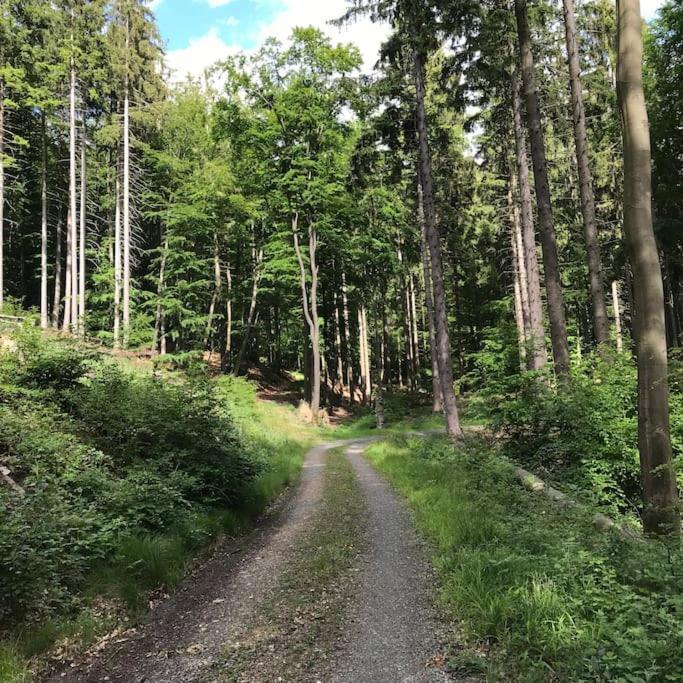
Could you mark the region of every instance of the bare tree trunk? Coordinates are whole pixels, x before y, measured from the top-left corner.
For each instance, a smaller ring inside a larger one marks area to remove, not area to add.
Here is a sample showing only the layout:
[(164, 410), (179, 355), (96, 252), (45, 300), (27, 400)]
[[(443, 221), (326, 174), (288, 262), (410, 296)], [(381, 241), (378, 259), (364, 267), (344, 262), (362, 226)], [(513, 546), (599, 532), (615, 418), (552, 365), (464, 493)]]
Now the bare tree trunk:
[(461, 438), (462, 434), (453, 384), (452, 362), (440, 246), (440, 240), (435, 218), (434, 198), (431, 163), (425, 107), (424, 56), (420, 51), (414, 53), (417, 114), (417, 125), (419, 141), (420, 181), (422, 185), (424, 214), (425, 232), (430, 255), (434, 302), (435, 326), (435, 337), (445, 417), (447, 433), (453, 438)]
[(230, 366), (232, 354), (232, 276), (229, 262), (226, 266), (227, 292), (226, 303), (226, 335), (225, 356), (225, 360), (224, 364), (226, 368)]
[[(158, 302), (156, 307), (155, 324), (155, 334), (152, 349), (156, 350), (158, 345), (160, 354), (162, 354), (161, 347), (165, 345), (165, 314), (161, 302)], [(165, 269), (168, 250), (168, 238), (166, 234), (163, 244), (163, 252), (160, 260), (159, 275), (159, 280), (157, 288), (157, 295), (160, 299), (163, 294), (165, 287)]]
[(76, 74), (73, 59), (70, 72), (70, 103), (69, 126), (69, 183), (70, 205), (70, 247), (71, 273), (69, 294), (70, 310), (70, 323), (73, 333), (78, 333), (78, 256), (77, 191), (76, 128)]
[(420, 356), (419, 337), (416, 302), (416, 298), (413, 274), (409, 273), (409, 288), (412, 325), (412, 332), (414, 355), (416, 380), (419, 373), (420, 367)]
[(113, 345), (115, 349), (121, 349), (121, 338), (120, 329), (121, 317), (120, 312), (122, 280), (121, 233), (121, 208), (120, 185), (118, 159), (117, 157), (116, 169), (115, 192), (115, 220), (114, 243), (114, 290), (113, 333)]
[(335, 290), (334, 299), (334, 339), (336, 378), (338, 385), (339, 394), (343, 398), (345, 388), (342, 354), (341, 331), (339, 307), (339, 296)]
[(351, 405), (355, 400), (355, 390), (353, 364), (351, 350), (351, 342), (350, 319), (348, 301), (348, 295), (345, 271), (342, 271), (342, 296), (345, 346), (345, 357), (346, 381), (349, 388)]
[(618, 353), (622, 353), (623, 349), (623, 343), (622, 330), (620, 306), (618, 288), (618, 283), (615, 279), (612, 283), (612, 294), (614, 313), (615, 321), (616, 343)]
[[(123, 205), (122, 209), (123, 233), (123, 347), (128, 348), (130, 334), (130, 282), (131, 274), (130, 251), (131, 232), (130, 219), (130, 148), (129, 93), (128, 81), (126, 76), (124, 99), (123, 134)], [(128, 37), (125, 42), (128, 44)]]
[(81, 335), (85, 337), (85, 285), (86, 263), (86, 223), (87, 201), (86, 155), (86, 128), (84, 122), (82, 127), (83, 135), (81, 150), (81, 177), (80, 230), (79, 271), (78, 321), (78, 328)]
[(364, 361), (366, 370), (366, 375), (367, 397), (368, 401), (372, 401), (372, 394), (373, 396), (372, 385), (371, 357), (369, 345), (369, 332), (367, 320), (367, 312), (365, 306), (361, 305), (361, 312), (363, 324), (363, 345), (365, 357)]
[(524, 298), (522, 291), (526, 289), (526, 283), (522, 281), (522, 276), (520, 270), (520, 262), (523, 262), (518, 253), (518, 245), (517, 236), (520, 234), (518, 216), (512, 194), (512, 187), (510, 186), (507, 195), (508, 206), (510, 221), (511, 248), (513, 276), (514, 298), (514, 309), (515, 319), (518, 335), (518, 343), (521, 369), (526, 368), (527, 344), (527, 329), (528, 325), (525, 323)]
[(41, 110), (41, 134), (42, 156), (41, 181), (41, 283), (40, 306), (40, 318), (41, 328), (47, 329), (49, 313), (48, 308), (48, 270), (47, 266), (48, 236), (48, 213), (47, 190), (47, 165), (48, 161), (47, 150), (47, 137), (45, 112)]
[(510, 181), (510, 189), (511, 215), (513, 231), (512, 237), (517, 270), (520, 283), (520, 291), (525, 337), (528, 347), (532, 334), (532, 324), (529, 297), (528, 279), (524, 254), (524, 248), (522, 232), (520, 221), (520, 214), (515, 199), (516, 176), (511, 172)]
[(642, 78), (642, 25), (639, 0), (617, 0), (618, 45), (617, 88), (622, 120), (624, 158), (624, 228), (629, 246), (633, 275), (637, 337), (636, 342), (639, 396), (638, 403), (639, 445), (644, 504), (643, 525), (646, 532), (658, 534), (680, 533), (680, 515), (676, 477), (673, 466), (670, 433), (667, 356), (662, 278), (652, 221), (651, 202), (651, 157), (649, 127)]
[(252, 291), (250, 301), (250, 305), (242, 342), (233, 369), (233, 375), (237, 377), (243, 364), (247, 346), (251, 335), (251, 331), (255, 318), (259, 284), (261, 275), (261, 265), (264, 251), (260, 250), (257, 255), (255, 247), (253, 250), (253, 260), (254, 266), (252, 286)]
[(535, 231), (533, 217), (528, 161), (522, 118), (522, 105), (519, 92), (519, 78), (516, 68), (513, 72), (512, 83), (513, 122), (515, 142), (515, 153), (520, 206), (520, 215), (522, 243), (522, 255), (526, 271), (526, 282), (528, 295), (529, 327), (528, 343), (530, 352), (527, 357), (528, 369), (536, 371), (544, 368), (547, 362), (547, 354), (545, 342), (545, 332), (543, 322), (543, 311)]
[(209, 309), (207, 323), (203, 343), (203, 348), (208, 348), (209, 342), (211, 338), (213, 329), (213, 321), (215, 314), (216, 305), (220, 297), (222, 286), (222, 281), (218, 247), (218, 236), (214, 232), (214, 290)]
[(569, 350), (568, 346), (564, 305), (549, 184), (547, 171), (545, 145), (538, 94), (535, 78), (526, 0), (515, 0), (515, 5), (521, 62), (521, 69), (534, 173), (534, 178), (545, 273), (545, 279), (555, 371), (558, 376), (566, 375), (570, 368)]
[(426, 236), (423, 201), (422, 186), (418, 181), (418, 218), (420, 223), (421, 239), (421, 256), (424, 278), (424, 296), (428, 319), (429, 333), (429, 342), (432, 373), (432, 409), (434, 413), (442, 412), (443, 408), (441, 382), (440, 383), (438, 358), (435, 337), (435, 323), (432, 290), (432, 280)]
[[(4, 217), (5, 195), (5, 174), (4, 151), (5, 147), (4, 143), (5, 139), (5, 86), (3, 78), (0, 76), (0, 310), (4, 304)], [(4, 50), (2, 55), (4, 59)]]
[(69, 332), (71, 328), (71, 316), (72, 308), (71, 304), (72, 288), (72, 272), (73, 268), (72, 259), (72, 239), (73, 231), (72, 227), (73, 219), (70, 204), (67, 209), (66, 236), (66, 265), (64, 293), (64, 309), (62, 325), (63, 332)]
[(372, 392), (371, 387), (371, 374), (369, 364), (368, 335), (367, 326), (367, 319), (364, 305), (361, 305), (358, 309), (359, 350), (360, 358), (361, 378), (361, 389), (363, 396), (363, 403), (368, 403), (371, 399)]
[(564, 19), (572, 101), (572, 109), (582, 212), (591, 294), (594, 333), (597, 344), (609, 342), (609, 323), (605, 300), (605, 294), (598, 237), (592, 175), (589, 163), (585, 113), (580, 76), (580, 67), (576, 24), (573, 0), (563, 0)]
[(54, 284), (52, 315), (51, 321), (54, 328), (58, 328), (62, 294), (61, 291), (62, 265), (61, 261), (62, 243), (62, 216), (60, 210), (58, 214), (56, 232), (55, 257)]

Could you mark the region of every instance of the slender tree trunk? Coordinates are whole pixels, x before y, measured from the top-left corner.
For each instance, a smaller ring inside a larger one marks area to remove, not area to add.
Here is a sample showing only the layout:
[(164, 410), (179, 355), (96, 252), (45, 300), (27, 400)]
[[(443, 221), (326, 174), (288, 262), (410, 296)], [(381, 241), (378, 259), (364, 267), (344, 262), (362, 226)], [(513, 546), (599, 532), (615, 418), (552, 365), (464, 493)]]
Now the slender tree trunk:
[[(5, 147), (4, 143), (5, 139), (5, 86), (3, 78), (0, 77), (0, 310), (4, 304), (4, 218), (5, 196), (5, 172), (4, 153)], [(4, 62), (4, 51), (2, 54)]]
[(526, 0), (515, 0), (515, 6), (521, 61), (521, 69), (527, 115), (527, 122), (531, 146), (542, 249), (545, 271), (545, 279), (555, 370), (558, 376), (566, 375), (570, 368), (569, 350), (568, 346), (564, 305), (549, 184), (547, 171), (545, 145), (538, 94), (535, 78)]
[(87, 202), (86, 151), (86, 144), (87, 140), (85, 122), (82, 127), (83, 135), (81, 150), (81, 178), (80, 229), (79, 270), (78, 323), (78, 328), (81, 335), (85, 336), (85, 284), (86, 266), (86, 224)]
[(62, 244), (62, 218), (61, 211), (58, 212), (56, 231), (55, 257), (54, 284), (52, 314), (51, 322), (53, 328), (59, 328), (59, 318), (62, 294), (61, 292), (62, 266), (61, 260)]
[(242, 341), (233, 370), (233, 375), (237, 377), (244, 361), (247, 345), (250, 339), (251, 333), (255, 318), (261, 272), (261, 265), (263, 254), (262, 250), (256, 254), (255, 248), (253, 257), (254, 267), (250, 305)]
[(342, 271), (342, 289), (343, 319), (344, 323), (345, 359), (346, 381), (349, 388), (351, 405), (355, 402), (355, 387), (354, 380), (353, 363), (351, 351), (351, 341), (350, 318), (348, 300), (348, 294), (346, 276), (344, 271)]
[(232, 276), (229, 262), (226, 266), (227, 291), (226, 302), (226, 335), (225, 356), (225, 360), (224, 364), (226, 368), (229, 367), (232, 360), (232, 321), (233, 317), (232, 308)]
[(114, 300), (113, 323), (113, 345), (115, 349), (121, 349), (121, 335), (120, 331), (121, 317), (120, 313), (121, 301), (122, 277), (121, 232), (121, 204), (119, 170), (118, 159), (117, 160), (116, 169), (115, 192), (115, 220), (114, 243)]
[(47, 189), (47, 165), (48, 161), (47, 150), (47, 137), (45, 112), (41, 110), (41, 134), (42, 156), (41, 181), (41, 283), (40, 306), (40, 314), (41, 328), (47, 329), (49, 316), (48, 305), (48, 270), (47, 266), (48, 256), (48, 212)]
[(416, 368), (416, 380), (420, 369), (420, 357), (419, 334), (417, 317), (416, 296), (413, 274), (410, 272), (409, 279), (410, 305), (411, 307), (412, 331), (414, 354), (414, 359)]
[(543, 309), (531, 195), (528, 160), (522, 118), (522, 104), (519, 92), (520, 86), (516, 67), (513, 71), (512, 84), (513, 124), (514, 132), (516, 165), (520, 206), (520, 215), (522, 244), (522, 255), (526, 271), (526, 282), (528, 295), (529, 323), (528, 343), (530, 352), (527, 357), (529, 370), (538, 371), (545, 367), (547, 360), (543, 319)]
[(424, 55), (417, 50), (414, 55), (415, 65), (416, 99), (417, 109), (417, 125), (419, 141), (420, 181), (422, 185), (425, 229), (430, 256), (434, 300), (435, 328), (435, 339), (438, 352), (438, 361), (447, 433), (453, 438), (461, 438), (462, 434), (453, 384), (452, 360), (448, 328), (448, 322), (440, 247), (440, 240), (435, 218), (434, 198), (431, 163), (425, 107)]
[(70, 247), (71, 273), (69, 294), (71, 331), (78, 333), (78, 252), (77, 181), (76, 136), (76, 73), (73, 58), (70, 73), (70, 107), (69, 130), (69, 172), (70, 216)]
[(518, 343), (521, 369), (526, 368), (527, 346), (527, 333), (528, 325), (525, 321), (525, 296), (522, 292), (526, 289), (526, 284), (523, 280), (520, 265), (523, 261), (518, 252), (518, 237), (520, 233), (518, 216), (512, 194), (512, 187), (510, 186), (507, 195), (508, 207), (510, 219), (510, 226), (514, 297), (514, 309), (515, 319), (518, 335)]
[(421, 239), (421, 256), (424, 278), (424, 297), (427, 310), (429, 333), (429, 341), (432, 375), (432, 409), (434, 413), (442, 412), (443, 408), (441, 383), (439, 373), (438, 355), (435, 338), (435, 322), (432, 291), (432, 280), (426, 236), (422, 188), (421, 184), (418, 180), (418, 217), (420, 225)]
[[(165, 345), (165, 313), (160, 300), (156, 307), (155, 324), (155, 337), (152, 347), (155, 352), (158, 348), (161, 355), (161, 347)], [(168, 251), (168, 238), (166, 234), (163, 243), (163, 252), (160, 260), (159, 275), (159, 279), (157, 289), (157, 295), (159, 299), (163, 296), (165, 285), (165, 270)]]
[(513, 232), (512, 237), (517, 270), (520, 282), (520, 292), (524, 326), (525, 339), (528, 347), (532, 334), (532, 323), (529, 296), (528, 278), (524, 254), (524, 247), (520, 217), (518, 206), (515, 201), (516, 175), (511, 171), (510, 180), (510, 188), (511, 216)]
[(297, 212), (292, 219), (292, 226), (295, 250), (300, 270), (300, 282), (305, 319), (308, 326), (312, 355), (310, 406), (313, 420), (317, 422), (319, 418), (320, 406), (321, 362), (318, 313), (317, 308), (318, 268), (316, 261), (317, 241), (317, 234), (313, 226), (309, 226), (309, 267), (311, 279), (310, 288), (310, 308), (309, 304), (309, 293), (307, 285), (305, 265), (299, 242), (298, 225), (299, 217)]
[(651, 157), (649, 127), (642, 78), (642, 25), (639, 0), (617, 0), (618, 49), (617, 88), (622, 121), (624, 160), (624, 228), (629, 246), (633, 275), (637, 337), (636, 342), (639, 396), (638, 403), (639, 445), (644, 502), (643, 523), (646, 532), (664, 534), (680, 532), (680, 514), (676, 478), (672, 462), (672, 449), (670, 435), (668, 377), (662, 278), (652, 221), (651, 204)]
[(368, 346), (368, 341), (367, 318), (364, 305), (361, 305), (358, 310), (359, 345), (361, 373), (361, 388), (363, 396), (363, 402), (368, 403), (372, 397), (370, 363), (370, 358)]
[(615, 322), (616, 342), (617, 352), (622, 354), (623, 348), (622, 327), (618, 287), (618, 283), (615, 279), (612, 283), (612, 294), (614, 313)]
[(342, 353), (341, 330), (341, 326), (339, 306), (339, 296), (335, 290), (334, 299), (334, 338), (336, 378), (338, 385), (340, 397), (344, 397), (345, 387)]
[(576, 23), (573, 0), (563, 0), (564, 19), (572, 101), (572, 109), (582, 212), (591, 294), (594, 333), (596, 342), (600, 344), (609, 342), (609, 323), (605, 300), (605, 295), (597, 227), (592, 174), (590, 169), (584, 104), (580, 76), (580, 66)]
[[(123, 231), (123, 322), (123, 347), (128, 348), (130, 334), (130, 291), (131, 269), (130, 255), (131, 237), (130, 212), (130, 132), (129, 109), (129, 89), (127, 77), (126, 79), (124, 98), (123, 133), (123, 204), (122, 209)], [(125, 43), (128, 44), (128, 38)]]
[(71, 328), (71, 316), (72, 308), (71, 304), (72, 290), (72, 274), (73, 270), (72, 255), (72, 243), (73, 229), (72, 227), (73, 219), (71, 211), (71, 206), (69, 205), (67, 211), (66, 234), (66, 267), (64, 289), (64, 309), (62, 327), (63, 332), (69, 332)]
[(203, 344), (204, 348), (208, 348), (209, 342), (212, 336), (213, 330), (213, 323), (216, 307), (221, 294), (222, 284), (221, 270), (219, 257), (218, 242), (218, 236), (214, 232), (214, 288), (208, 314), (207, 324), (205, 332)]

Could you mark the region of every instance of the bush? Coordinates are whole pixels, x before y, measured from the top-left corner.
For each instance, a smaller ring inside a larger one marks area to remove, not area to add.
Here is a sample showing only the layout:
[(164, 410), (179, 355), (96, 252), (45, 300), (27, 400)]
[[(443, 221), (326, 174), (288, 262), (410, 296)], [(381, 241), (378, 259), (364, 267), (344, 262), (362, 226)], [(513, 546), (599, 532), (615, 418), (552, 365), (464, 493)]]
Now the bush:
[(624, 354), (605, 358), (591, 356), (556, 390), (532, 373), (512, 377), (498, 383), (487, 391), (498, 398), (490, 401), (490, 414), (494, 427), (508, 437), (505, 450), (513, 459), (526, 465), (540, 475), (561, 481), (592, 497), (600, 504), (623, 511), (633, 510), (641, 502), (641, 492), (637, 443), (637, 422), (635, 410), (637, 394), (636, 371), (629, 357)]

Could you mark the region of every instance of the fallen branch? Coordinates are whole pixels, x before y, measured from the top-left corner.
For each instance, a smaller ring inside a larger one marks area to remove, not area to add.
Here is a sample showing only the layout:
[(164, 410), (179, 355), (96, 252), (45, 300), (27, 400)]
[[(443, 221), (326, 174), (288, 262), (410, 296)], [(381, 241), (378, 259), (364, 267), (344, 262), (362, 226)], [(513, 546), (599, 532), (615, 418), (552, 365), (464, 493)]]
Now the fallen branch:
[(21, 496), (23, 497), (25, 493), (24, 489), (11, 477), (11, 470), (4, 466), (0, 466), (0, 477), (4, 483)]

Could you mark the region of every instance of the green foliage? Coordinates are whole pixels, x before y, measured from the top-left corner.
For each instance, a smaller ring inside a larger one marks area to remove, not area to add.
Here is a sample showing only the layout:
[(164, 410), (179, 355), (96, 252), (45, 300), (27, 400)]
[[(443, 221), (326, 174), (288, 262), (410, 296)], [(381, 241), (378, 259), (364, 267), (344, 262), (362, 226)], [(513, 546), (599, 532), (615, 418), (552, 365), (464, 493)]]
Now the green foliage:
[(442, 601), (462, 627), (472, 649), (455, 655), (451, 665), (462, 673), (486, 669), (493, 680), (548, 681), (645, 680), (679, 680), (683, 675), (683, 576), (680, 571), (683, 555), (680, 548), (657, 541), (629, 541), (614, 533), (599, 533), (592, 528), (590, 510), (558, 508), (541, 497), (532, 496), (517, 483), (509, 466), (487, 447), (474, 442), (459, 450), (441, 438), (372, 445), (368, 452), (373, 463), (408, 497), (419, 525), (433, 543), (435, 563), (439, 571)]

